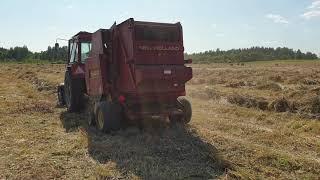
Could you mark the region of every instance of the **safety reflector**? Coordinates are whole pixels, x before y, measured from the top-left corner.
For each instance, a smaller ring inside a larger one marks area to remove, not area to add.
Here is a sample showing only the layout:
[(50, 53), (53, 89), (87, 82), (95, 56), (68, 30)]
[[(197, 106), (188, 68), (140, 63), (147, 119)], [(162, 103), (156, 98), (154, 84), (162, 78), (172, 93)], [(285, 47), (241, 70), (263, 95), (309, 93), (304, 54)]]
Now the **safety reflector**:
[(84, 73), (84, 70), (80, 67), (78, 67), (75, 72), (76, 74), (80, 74)]

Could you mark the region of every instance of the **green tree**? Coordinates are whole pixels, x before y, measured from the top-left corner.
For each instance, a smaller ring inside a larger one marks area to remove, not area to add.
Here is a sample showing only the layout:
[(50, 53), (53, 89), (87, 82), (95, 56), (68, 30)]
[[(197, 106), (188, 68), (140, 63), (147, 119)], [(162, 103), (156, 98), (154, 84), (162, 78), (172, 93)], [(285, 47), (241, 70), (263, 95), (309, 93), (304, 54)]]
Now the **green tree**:
[(296, 57), (295, 55), (296, 59), (302, 59), (303, 57), (303, 55), (300, 49), (298, 49), (296, 53)]
[(196, 62), (202, 62), (206, 63), (211, 62), (242, 62), (255, 61), (274, 60), (278, 60), (301, 59), (318, 59), (317, 55), (311, 52), (303, 53), (299, 50), (295, 51), (286, 47), (271, 48), (265, 47), (250, 47), (252, 48), (237, 49), (233, 49), (225, 51), (219, 49), (206, 51), (204, 52), (190, 54), (190, 55), (186, 54), (187, 58), (192, 58)]

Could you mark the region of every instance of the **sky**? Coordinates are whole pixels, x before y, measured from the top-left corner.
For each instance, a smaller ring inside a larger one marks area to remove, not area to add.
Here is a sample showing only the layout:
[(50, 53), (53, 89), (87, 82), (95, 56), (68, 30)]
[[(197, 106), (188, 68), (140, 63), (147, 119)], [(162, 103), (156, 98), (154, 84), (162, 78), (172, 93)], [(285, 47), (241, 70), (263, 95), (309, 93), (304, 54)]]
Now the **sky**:
[[(124, 0), (118, 1), (110, 0), (26, 0), (0, 0), (0, 47), (6, 48), (26, 45), (31, 51), (42, 51), (54, 45), (56, 38), (63, 38), (68, 39), (79, 31), (86, 31), (93, 32), (101, 28), (110, 28), (115, 21), (119, 23), (131, 17), (140, 21), (168, 22), (169, 23), (181, 22), (183, 27), (185, 51), (189, 53), (210, 50), (219, 48), (225, 50), (235, 48), (245, 48), (255, 46), (280, 47), (287, 47), (304, 51), (311, 51), (320, 55), (320, 0), (200, 0)], [(65, 42), (59, 43), (66, 46)]]

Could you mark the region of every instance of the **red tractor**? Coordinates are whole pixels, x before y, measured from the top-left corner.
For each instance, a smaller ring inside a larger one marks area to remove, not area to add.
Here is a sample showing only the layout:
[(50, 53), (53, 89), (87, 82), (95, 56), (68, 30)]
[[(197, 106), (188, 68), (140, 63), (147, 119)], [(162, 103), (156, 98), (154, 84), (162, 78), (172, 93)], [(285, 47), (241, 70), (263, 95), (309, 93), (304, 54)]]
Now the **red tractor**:
[[(69, 41), (69, 48), (68, 58), (65, 75), (64, 85), (58, 86), (58, 96), (60, 104), (65, 104), (70, 112), (78, 112), (85, 106), (89, 107), (92, 118), (88, 121), (90, 125), (96, 125), (97, 129), (104, 131), (118, 130), (121, 127), (122, 121), (133, 121), (141, 119), (167, 119), (185, 124), (190, 122), (192, 113), (190, 102), (182, 96), (186, 96), (185, 83), (192, 78), (192, 68), (184, 65), (191, 63), (191, 60), (184, 60), (184, 52), (182, 28), (180, 23), (173, 24), (135, 21), (131, 18), (117, 25), (115, 24), (109, 29), (100, 29), (94, 33), (80, 32), (74, 36)], [(89, 101), (84, 101), (84, 99), (89, 99)]]

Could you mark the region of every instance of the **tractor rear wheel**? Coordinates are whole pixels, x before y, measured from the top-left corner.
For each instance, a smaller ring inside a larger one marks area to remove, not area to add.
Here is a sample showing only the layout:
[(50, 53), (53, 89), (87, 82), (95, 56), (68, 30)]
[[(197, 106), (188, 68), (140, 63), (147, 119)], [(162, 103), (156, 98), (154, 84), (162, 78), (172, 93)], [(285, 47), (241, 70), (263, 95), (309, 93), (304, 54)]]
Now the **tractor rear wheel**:
[(67, 108), (69, 112), (79, 112), (83, 106), (82, 100), (83, 96), (83, 89), (82, 84), (80, 79), (72, 79), (70, 71), (66, 71), (65, 76), (64, 90), (65, 96), (65, 101)]
[(182, 123), (187, 124), (191, 121), (192, 113), (191, 103), (184, 97), (180, 97), (176, 100), (178, 101), (178, 106), (182, 109), (183, 113)]
[(95, 116), (96, 122), (96, 126), (99, 131), (105, 132), (116, 131), (120, 129), (121, 128), (122, 116), (122, 108), (120, 104), (110, 102), (106, 101), (102, 101), (97, 104), (97, 108)]
[(64, 106), (66, 104), (65, 100), (64, 85), (59, 85), (57, 88), (58, 103), (59, 106)]

